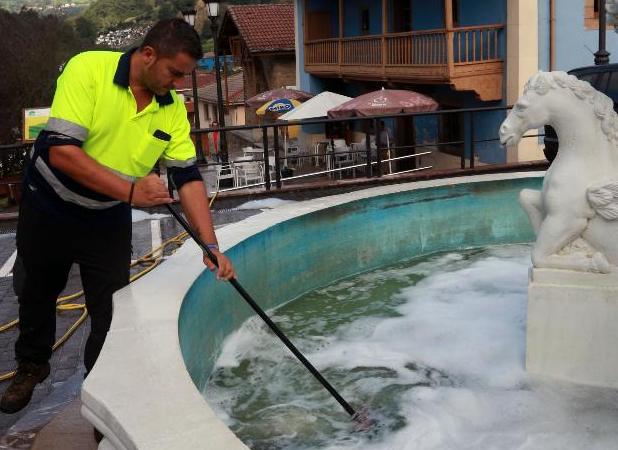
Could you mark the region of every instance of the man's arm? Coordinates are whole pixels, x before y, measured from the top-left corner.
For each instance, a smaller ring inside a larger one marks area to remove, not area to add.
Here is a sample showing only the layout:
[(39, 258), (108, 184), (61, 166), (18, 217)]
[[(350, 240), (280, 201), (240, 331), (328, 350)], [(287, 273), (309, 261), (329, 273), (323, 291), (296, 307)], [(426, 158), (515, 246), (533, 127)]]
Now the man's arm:
[[(94, 191), (124, 202), (128, 202), (132, 183), (122, 178), (109, 170), (89, 156), (79, 147), (74, 145), (50, 146), (50, 165), (59, 170), (84, 186)], [(131, 204), (142, 207), (158, 205), (172, 202), (164, 183), (157, 175), (153, 174), (136, 181)]]
[[(179, 193), (181, 203), (188, 220), (192, 227), (206, 244), (217, 244), (217, 241), (208, 202), (206, 190), (202, 181), (195, 180), (184, 183), (180, 188)], [(217, 277), (228, 280), (236, 276), (234, 269), (228, 258), (217, 249), (212, 249), (213, 252), (217, 258), (219, 266)], [(214, 271), (215, 267), (206, 255), (204, 261), (210, 270)]]

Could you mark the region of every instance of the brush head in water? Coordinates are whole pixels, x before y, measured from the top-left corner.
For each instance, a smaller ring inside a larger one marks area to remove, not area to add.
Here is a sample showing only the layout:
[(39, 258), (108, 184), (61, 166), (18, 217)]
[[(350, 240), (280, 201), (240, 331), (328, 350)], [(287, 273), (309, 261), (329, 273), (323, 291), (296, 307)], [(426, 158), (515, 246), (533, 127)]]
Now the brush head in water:
[(365, 406), (356, 411), (356, 413), (352, 417), (352, 419), (355, 423), (355, 431), (365, 433), (373, 433), (377, 431), (377, 428), (379, 428), (378, 423), (372, 416), (368, 408)]

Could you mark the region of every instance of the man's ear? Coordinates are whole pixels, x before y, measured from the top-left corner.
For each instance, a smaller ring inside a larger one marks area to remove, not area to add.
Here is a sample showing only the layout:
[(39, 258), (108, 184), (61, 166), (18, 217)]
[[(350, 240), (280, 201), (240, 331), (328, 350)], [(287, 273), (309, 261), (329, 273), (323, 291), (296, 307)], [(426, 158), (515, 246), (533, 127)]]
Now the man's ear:
[(140, 52), (146, 66), (150, 66), (155, 62), (157, 58), (157, 54), (155, 49), (150, 46), (146, 46), (142, 48)]

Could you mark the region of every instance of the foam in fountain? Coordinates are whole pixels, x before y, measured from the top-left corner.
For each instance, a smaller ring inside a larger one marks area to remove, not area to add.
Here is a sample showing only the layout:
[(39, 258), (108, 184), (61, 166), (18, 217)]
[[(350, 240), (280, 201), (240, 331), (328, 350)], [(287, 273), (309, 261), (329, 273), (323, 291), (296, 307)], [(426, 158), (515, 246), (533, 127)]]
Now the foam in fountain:
[(253, 318), (227, 339), (205, 396), (218, 413), (252, 449), (381, 449), (550, 448), (570, 449), (589, 448), (609, 448), (617, 442), (618, 393), (614, 390), (581, 386), (532, 377), (524, 371), (525, 313), (530, 246), (508, 246), (439, 255), (407, 262), (336, 282), (277, 309), (274, 318), (307, 356), (353, 405), (369, 405), (382, 426), (371, 441), (363, 434), (353, 433), (349, 418), (267, 330)]

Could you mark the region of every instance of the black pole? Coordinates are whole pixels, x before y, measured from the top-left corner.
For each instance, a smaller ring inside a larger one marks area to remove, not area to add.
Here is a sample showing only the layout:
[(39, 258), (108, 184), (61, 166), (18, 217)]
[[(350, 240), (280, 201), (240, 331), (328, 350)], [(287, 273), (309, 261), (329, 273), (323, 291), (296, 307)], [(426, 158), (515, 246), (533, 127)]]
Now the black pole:
[(378, 119), (374, 119), (374, 124), (375, 142), (377, 150), (377, 155), (376, 162), (377, 160), (376, 169), (376, 176), (381, 178), (382, 174), (382, 167), (381, 150), (382, 150), (381, 146), (382, 144), (380, 138), (380, 131), (379, 123)]
[[(213, 50), (214, 54), (214, 62), (216, 78), (217, 98), (217, 104), (219, 123), (220, 128), (225, 128), (225, 115), (222, 90), (218, 46), (217, 17), (210, 17), (214, 46)], [(229, 162), (226, 134), (222, 129), (219, 136), (220, 155), (222, 162)]]
[[(370, 134), (368, 128), (365, 134), (366, 157), (366, 178), (371, 178), (372, 176), (372, 154), (371, 149)], [(369, 127), (369, 124), (366, 124), (367, 127)]]
[[(229, 281), (237, 291), (243, 298), (286, 346), (297, 358), (330, 393), (352, 418), (356, 420), (360, 417), (353, 408), (303, 355), (268, 316), (248, 293), (244, 289), (236, 279), (232, 277)], [(216, 257), (208, 247), (194, 231), (188, 223), (172, 205), (166, 204), (167, 208), (180, 224), (202, 249), (214, 265), (218, 267), (218, 262)]]
[[(192, 72), (192, 83), (193, 97), (194, 119), (194, 126), (196, 130), (201, 128), (200, 120), (199, 107), (198, 93), (197, 84), (197, 72), (195, 68)], [(197, 160), (199, 162), (204, 162), (204, 158), (201, 138), (202, 134), (195, 134), (195, 144)]]
[[(265, 126), (263, 129), (263, 153), (265, 168), (265, 172), (264, 177), (265, 187), (268, 192), (271, 188), (270, 183), (270, 179), (269, 156), (269, 151), (268, 142), (267, 129)], [(275, 129), (276, 131), (276, 126)]]
[(279, 142), (279, 127), (275, 126), (273, 130), (274, 134), (274, 158), (275, 172), (276, 188), (280, 190), (282, 186), (281, 181), (281, 176), (280, 157), (279, 153), (280, 149)]
[(599, 0), (598, 4), (599, 12), (598, 10), (599, 18), (599, 47), (598, 51), (594, 55), (594, 65), (603, 65), (609, 63), (609, 59), (610, 53), (606, 49), (606, 17), (607, 15), (605, 6), (606, 2), (605, 0)]

